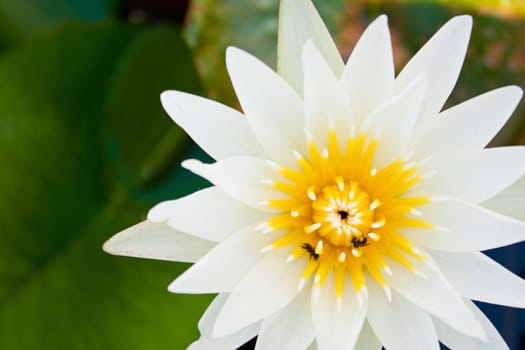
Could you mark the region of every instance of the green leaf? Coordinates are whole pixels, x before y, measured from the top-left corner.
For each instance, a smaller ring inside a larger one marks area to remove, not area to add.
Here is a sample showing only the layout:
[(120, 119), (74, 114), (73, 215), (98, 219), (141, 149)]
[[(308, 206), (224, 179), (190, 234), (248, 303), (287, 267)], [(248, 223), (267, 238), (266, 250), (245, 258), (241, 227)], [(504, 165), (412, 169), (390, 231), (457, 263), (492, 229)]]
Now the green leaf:
[(0, 3), (0, 25), (1, 31), (0, 37), (4, 39), (3, 41), (12, 41), (24, 37), (36, 31), (48, 30), (63, 22), (76, 20), (95, 21), (107, 18), (111, 5), (109, 0), (92, 0), (88, 1), (78, 0), (48, 0), (44, 1), (34, 0), (26, 0), (22, 1), (12, 0), (2, 0)]
[(138, 349), (166, 347), (183, 348), (198, 336), (196, 324), (210, 297), (181, 296), (169, 294), (165, 287), (185, 266), (181, 264), (112, 257), (101, 251), (102, 243), (116, 232), (141, 220), (150, 206), (156, 201), (185, 194), (203, 183), (187, 182), (188, 177), (174, 173), (179, 180), (176, 187), (165, 190), (153, 180), (173, 169), (189, 142), (160, 109), (159, 91), (168, 87), (199, 91), (199, 83), (189, 52), (182, 43), (179, 30), (167, 27), (146, 30), (136, 27), (107, 23), (100, 25), (68, 25), (34, 39), (11, 51), (0, 60), (0, 159), (2, 166), (0, 177), (0, 207), (2, 214), (0, 257), (0, 349), (7, 349), (110, 349)]
[[(197, 93), (201, 90), (200, 83), (196, 78), (191, 55), (181, 40), (174, 40), (174, 36), (181, 36), (172, 30), (161, 29), (144, 33), (130, 45), (113, 77), (106, 105), (107, 118), (105, 141), (110, 150), (119, 177), (135, 184), (142, 184), (155, 180), (155, 176), (161, 174), (165, 164), (172, 159), (180, 157), (180, 148), (174, 147), (178, 144), (189, 146), (190, 142), (185, 133), (167, 116), (160, 103), (160, 93), (169, 89)], [(138, 141), (143, 147), (136, 147)], [(150, 152), (153, 147), (156, 152)]]

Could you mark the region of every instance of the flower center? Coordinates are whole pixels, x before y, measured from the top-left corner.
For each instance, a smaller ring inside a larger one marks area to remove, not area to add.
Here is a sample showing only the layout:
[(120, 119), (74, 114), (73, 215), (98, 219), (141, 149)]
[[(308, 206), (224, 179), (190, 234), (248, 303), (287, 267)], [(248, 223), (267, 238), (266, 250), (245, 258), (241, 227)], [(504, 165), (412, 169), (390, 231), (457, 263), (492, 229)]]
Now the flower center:
[(315, 289), (321, 288), (330, 272), (334, 274), (337, 298), (341, 298), (346, 276), (350, 275), (355, 290), (361, 300), (367, 295), (365, 271), (380, 284), (389, 297), (391, 292), (385, 278), (392, 273), (387, 261), (393, 261), (416, 273), (412, 259), (424, 259), (424, 254), (401, 234), (405, 227), (429, 228), (433, 226), (419, 219), (420, 212), (415, 208), (429, 202), (429, 197), (409, 197), (406, 191), (421, 180), (415, 163), (400, 158), (380, 169), (374, 168), (374, 156), (377, 142), (365, 133), (349, 137), (345, 148), (341, 149), (334, 130), (330, 130), (327, 147), (320, 152), (315, 143), (309, 139), (308, 154), (304, 156), (298, 152), (294, 151), (299, 167), (299, 171), (274, 165), (274, 169), (286, 180), (270, 184), (288, 195), (288, 199), (270, 200), (264, 201), (271, 207), (279, 209), (280, 213), (258, 227), (264, 235), (279, 231), (274, 242), (261, 251), (265, 252), (286, 247), (293, 247), (288, 262), (304, 257), (308, 262), (299, 284), (300, 290), (313, 275)]
[(368, 238), (368, 234), (373, 233), (371, 226), (374, 225), (376, 217), (375, 210), (381, 202), (377, 199), (371, 203), (370, 197), (366, 191), (362, 190), (357, 182), (345, 183), (341, 178), (337, 178), (339, 184), (326, 186), (321, 190), (321, 195), (312, 202), (313, 214), (313, 222), (320, 224), (318, 231), (319, 235), (335, 246), (351, 247), (358, 250), (362, 247), (367, 245)]

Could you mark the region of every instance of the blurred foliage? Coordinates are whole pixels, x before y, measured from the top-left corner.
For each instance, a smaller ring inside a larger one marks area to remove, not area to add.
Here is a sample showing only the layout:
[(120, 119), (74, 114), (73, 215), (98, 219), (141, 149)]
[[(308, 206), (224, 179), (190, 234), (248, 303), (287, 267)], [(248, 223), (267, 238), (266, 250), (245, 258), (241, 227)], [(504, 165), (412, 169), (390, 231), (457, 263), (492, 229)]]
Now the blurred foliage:
[[(193, 0), (185, 29), (185, 37), (192, 49), (191, 53), (181, 38), (179, 29), (153, 21), (167, 20), (162, 14), (134, 12), (125, 17), (119, 10), (140, 6), (140, 1), (110, 0), (23, 0), (0, 0), (0, 162), (0, 208), (3, 212), (0, 230), (0, 349), (152, 349), (168, 347), (181, 350), (197, 337), (197, 322), (211, 297), (168, 294), (165, 287), (186, 265), (109, 256), (101, 251), (102, 243), (114, 233), (140, 220), (155, 202), (184, 195), (206, 184), (178, 168), (182, 155), (203, 156), (163, 112), (159, 102), (159, 92), (168, 89), (178, 89), (212, 97), (232, 105), (237, 103), (225, 69), (224, 50), (229, 45), (239, 46), (258, 56), (271, 66), (275, 66), (278, 0)], [(314, 0), (344, 56), (348, 56), (362, 30), (379, 13), (389, 14), (397, 69), (453, 14), (474, 11), (475, 25), (468, 59), (450, 105), (492, 88), (507, 84), (525, 85), (525, 27), (521, 2), (511, 0), (512, 10), (493, 1), (451, 0), (418, 1), (407, 4), (403, 1), (376, 1)], [(494, 144), (525, 142), (523, 106)], [(165, 9), (166, 2), (154, 0), (146, 6)], [(193, 63), (194, 59), (206, 89), (204, 94)], [(119, 16), (141, 26), (125, 24)]]
[(65, 21), (81, 20), (86, 21), (97, 21), (109, 17), (112, 1), (110, 0), (92, 0), (88, 1), (80, 0), (48, 0), (44, 1), (36, 0), (26, 0), (22, 1), (14, 0), (0, 0), (0, 43), (6, 46), (15, 42), (33, 33), (43, 30), (50, 29)]
[[(520, 15), (521, 16), (525, 16), (525, 2), (522, 0), (416, 0), (412, 3), (435, 3), (447, 6), (458, 6), (478, 12), (482, 12), (494, 14), (495, 13), (503, 17)], [(408, 1), (396, 0), (372, 0), (369, 2), (394, 3), (403, 3)]]
[[(179, 178), (178, 188), (167, 193), (151, 185), (152, 180), (170, 170), (173, 163), (189, 145), (187, 137), (164, 115), (159, 102), (160, 91), (173, 88), (202, 93), (190, 54), (176, 29), (165, 27), (149, 29), (114, 23), (99, 24), (71, 24), (33, 37), (0, 58), (0, 157), (3, 167), (0, 184), (0, 207), (3, 213), (0, 252), (0, 349), (31, 349), (46, 348), (61, 349), (122, 348), (135, 349), (158, 348), (168, 344), (181, 349), (198, 336), (196, 324), (210, 297), (173, 296), (166, 292), (166, 285), (183, 269), (183, 265), (112, 257), (102, 252), (101, 245), (111, 234), (138, 221), (153, 203), (170, 197), (184, 194), (199, 185), (186, 177)], [(147, 200), (142, 197), (149, 191), (156, 193)]]

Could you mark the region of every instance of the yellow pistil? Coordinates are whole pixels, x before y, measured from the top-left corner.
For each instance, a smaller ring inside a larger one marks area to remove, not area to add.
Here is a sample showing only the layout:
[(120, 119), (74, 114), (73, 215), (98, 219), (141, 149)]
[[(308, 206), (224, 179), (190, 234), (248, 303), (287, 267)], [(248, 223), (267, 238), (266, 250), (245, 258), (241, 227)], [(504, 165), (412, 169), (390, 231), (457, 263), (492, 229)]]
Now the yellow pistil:
[(340, 148), (334, 129), (329, 132), (328, 147), (320, 151), (312, 139), (308, 140), (308, 155), (293, 151), (300, 170), (287, 169), (277, 165), (273, 167), (286, 181), (266, 183), (288, 194), (288, 199), (266, 200), (267, 205), (283, 211), (257, 228), (264, 234), (279, 230), (285, 230), (285, 234), (263, 249), (264, 252), (292, 245), (293, 249), (287, 262), (302, 258), (307, 259), (308, 263), (299, 284), (300, 290), (313, 275), (315, 291), (322, 287), (329, 273), (334, 273), (337, 301), (342, 297), (345, 279), (349, 274), (359, 301), (368, 294), (364, 274), (365, 270), (382, 287), (390, 299), (390, 289), (384, 276), (393, 274), (386, 262), (387, 257), (417, 274), (411, 259), (424, 260), (424, 254), (399, 232), (408, 227), (431, 228), (431, 225), (414, 216), (422, 215), (416, 208), (429, 202), (429, 197), (408, 197), (406, 191), (422, 179), (418, 172), (417, 164), (401, 157), (381, 169), (374, 166), (374, 157), (377, 141), (364, 134), (351, 133), (344, 150)]

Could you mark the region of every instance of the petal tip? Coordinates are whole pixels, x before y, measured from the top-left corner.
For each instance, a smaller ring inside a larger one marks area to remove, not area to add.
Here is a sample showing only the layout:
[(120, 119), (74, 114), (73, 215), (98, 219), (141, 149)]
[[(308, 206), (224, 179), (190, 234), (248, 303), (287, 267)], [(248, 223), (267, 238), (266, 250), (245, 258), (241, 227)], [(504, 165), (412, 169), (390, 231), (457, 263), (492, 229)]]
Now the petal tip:
[(376, 18), (374, 22), (385, 25), (388, 24), (388, 16), (385, 14), (381, 14)]
[(165, 111), (171, 116), (170, 111), (174, 111), (175, 102), (174, 104), (176, 94), (177, 92), (173, 90), (165, 90), (167, 91), (163, 91), (160, 95), (160, 98), (161, 104)]
[(196, 159), (188, 159), (181, 162), (181, 166), (186, 169), (192, 171), (194, 171), (199, 168), (202, 164), (202, 162)]
[(102, 246), (102, 250), (107, 253), (113, 255), (117, 255), (115, 250), (113, 248), (112, 244), (113, 236), (106, 241), (104, 242)]
[(458, 25), (458, 26), (462, 26), (465, 27), (469, 32), (472, 28), (473, 24), (473, 19), (471, 15), (465, 14), (463, 15), (461, 15), (453, 17), (450, 21), (450, 23), (454, 23)]
[(523, 96), (523, 88), (517, 85), (512, 85), (507, 88), (511, 91), (511, 93), (515, 95), (517, 100), (521, 100), (521, 99)]
[(237, 61), (239, 56), (243, 55), (245, 52), (241, 49), (237, 47), (233, 46), (229, 46), (226, 48), (225, 55), (227, 68), (230, 69), (230, 66), (234, 65), (236, 61)]
[(177, 294), (181, 292), (179, 289), (179, 284), (177, 281), (180, 279), (178, 278), (177, 278), (169, 284), (167, 288), (168, 292), (172, 293)]
[(162, 210), (159, 210), (160, 207), (162, 203), (159, 203), (149, 210), (147, 214), (147, 220), (156, 223), (160, 223), (166, 220), (167, 218), (165, 214)]
[(160, 93), (160, 99), (163, 105), (167, 102), (167, 100), (171, 98), (173, 95), (175, 91), (171, 90), (166, 90)]

